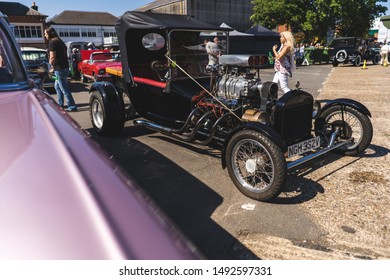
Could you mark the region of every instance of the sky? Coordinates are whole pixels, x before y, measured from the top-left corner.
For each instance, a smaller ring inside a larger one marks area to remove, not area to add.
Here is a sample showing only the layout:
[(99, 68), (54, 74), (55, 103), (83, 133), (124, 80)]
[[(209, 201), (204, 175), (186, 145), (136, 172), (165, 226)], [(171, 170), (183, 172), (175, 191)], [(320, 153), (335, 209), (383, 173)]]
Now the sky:
[[(92, 11), (97, 12), (108, 12), (116, 16), (121, 16), (124, 12), (136, 9), (154, 1), (152, 0), (35, 0), (37, 1), (29, 0), (14, 0), (5, 2), (18, 2), (24, 5), (30, 7), (34, 1), (39, 8), (39, 12), (46, 15), (50, 18), (60, 13), (65, 10)], [(386, 3), (380, 3), (388, 8), (387, 15), (390, 15), (390, 0)]]
[(107, 12), (112, 14), (115, 16), (119, 16), (123, 15), (127, 11), (134, 10), (154, 1), (152, 0), (13, 0), (4, 2), (17, 2), (22, 4), (30, 8), (34, 1), (38, 7), (38, 11), (43, 14), (48, 16), (50, 18), (60, 13), (65, 10), (69, 10), (101, 12)]

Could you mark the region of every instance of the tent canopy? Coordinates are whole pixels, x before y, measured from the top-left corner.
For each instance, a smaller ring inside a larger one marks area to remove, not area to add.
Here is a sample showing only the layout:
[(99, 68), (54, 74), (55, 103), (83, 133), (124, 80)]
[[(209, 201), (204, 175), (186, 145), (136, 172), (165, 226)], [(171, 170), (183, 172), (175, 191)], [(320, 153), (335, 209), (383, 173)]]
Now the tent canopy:
[(246, 31), (245, 32), (245, 33), (250, 34), (252, 34), (256, 36), (265, 36), (274, 37), (278, 37), (280, 36), (279, 33), (272, 31), (262, 26), (258, 25), (256, 25)]
[(384, 16), (380, 18), (380, 19), (385, 27), (389, 29), (390, 29), (390, 15), (386, 15), (388, 16)]
[(232, 36), (253, 36), (255, 35), (251, 34), (240, 32), (236, 30), (234, 30), (234, 29), (225, 23), (223, 23), (219, 26), (223, 28), (225, 28), (233, 29), (233, 30), (229, 32), (229, 35)]
[[(234, 29), (225, 23), (223, 23), (218, 27), (223, 28), (229, 30), (229, 35), (230, 37), (235, 36), (242, 36), (251, 37), (255, 36), (253, 34), (249, 34), (241, 32), (238, 31)], [(203, 32), (202, 31), (201, 36), (217, 36), (220, 35), (216, 32)]]

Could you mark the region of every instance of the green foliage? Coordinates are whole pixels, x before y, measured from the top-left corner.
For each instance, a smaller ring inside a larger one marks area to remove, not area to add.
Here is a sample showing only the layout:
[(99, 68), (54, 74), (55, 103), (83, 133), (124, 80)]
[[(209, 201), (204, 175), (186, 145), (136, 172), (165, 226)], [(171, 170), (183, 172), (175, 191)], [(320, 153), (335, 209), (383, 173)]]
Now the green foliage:
[(387, 8), (379, 4), (388, 0), (289, 0), (253, 0), (254, 9), (251, 18), (254, 24), (259, 24), (268, 28), (273, 29), (280, 25), (286, 24), (294, 33), (301, 32), (305, 34), (306, 41), (312, 41), (315, 37), (319, 40), (325, 40), (328, 33), (333, 32), (339, 36), (366, 36), (374, 19), (382, 15), (386, 12)]

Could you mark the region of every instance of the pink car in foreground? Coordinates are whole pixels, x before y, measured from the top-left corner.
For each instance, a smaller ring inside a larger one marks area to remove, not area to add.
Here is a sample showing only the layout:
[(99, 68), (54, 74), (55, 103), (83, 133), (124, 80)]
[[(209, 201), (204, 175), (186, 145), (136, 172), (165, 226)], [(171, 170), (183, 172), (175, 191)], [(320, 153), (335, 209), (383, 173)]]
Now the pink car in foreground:
[(199, 257), (196, 251), (181, 235), (152, 203), (130, 178), (125, 176), (114, 162), (110, 160), (69, 115), (60, 108), (52, 98), (38, 87), (35, 81), (29, 80), (18, 49), (4, 17), (0, 12), (0, 145), (1, 149), (0, 166), (0, 259), (174, 259), (191, 259)]

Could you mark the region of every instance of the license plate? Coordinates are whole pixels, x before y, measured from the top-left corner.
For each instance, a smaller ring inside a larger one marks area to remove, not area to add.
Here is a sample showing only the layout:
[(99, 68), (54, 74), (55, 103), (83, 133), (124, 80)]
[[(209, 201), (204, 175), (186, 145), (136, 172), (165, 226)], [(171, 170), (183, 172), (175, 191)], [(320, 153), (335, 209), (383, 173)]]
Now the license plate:
[(320, 138), (318, 135), (317, 137), (306, 140), (290, 146), (288, 148), (288, 158), (296, 156), (306, 152), (317, 148), (320, 147)]

